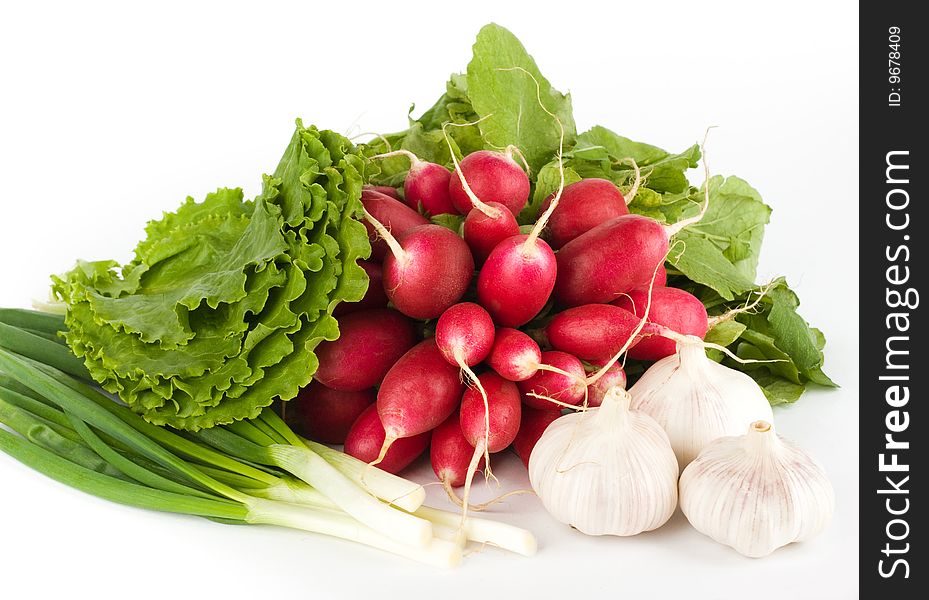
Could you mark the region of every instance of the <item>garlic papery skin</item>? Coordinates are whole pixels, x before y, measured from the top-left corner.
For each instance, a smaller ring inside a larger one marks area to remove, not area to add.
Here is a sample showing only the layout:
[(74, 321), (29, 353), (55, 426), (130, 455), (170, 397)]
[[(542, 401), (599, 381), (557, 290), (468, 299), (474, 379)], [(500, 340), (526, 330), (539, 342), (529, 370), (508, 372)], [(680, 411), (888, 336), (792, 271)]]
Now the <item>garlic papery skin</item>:
[(631, 399), (625, 390), (617, 386), (607, 391), (600, 407), (565, 415), (550, 424), (533, 449), (528, 466), (530, 482), (548, 512), (560, 522), (573, 526), (585, 534), (628, 536), (658, 528), (670, 518), (677, 506), (678, 465), (665, 433), (655, 421), (643, 413), (628, 409)]
[(823, 530), (831, 519), (835, 502), (833, 487), (821, 466), (799, 447), (777, 435), (769, 422), (759, 421), (750, 426), (747, 435), (720, 438), (706, 447), (694, 461), (684, 469), (680, 481), (681, 511), (697, 530), (749, 557), (762, 557), (787, 544), (810, 538)]
[(657, 421), (666, 432), (682, 469), (694, 459), (706, 445), (719, 437), (741, 435), (751, 423), (757, 420), (773, 421), (771, 406), (758, 384), (749, 376), (711, 360), (706, 355), (703, 340), (692, 335), (678, 341), (678, 353), (659, 360), (648, 369), (630, 390), (633, 399), (632, 408), (647, 414)]

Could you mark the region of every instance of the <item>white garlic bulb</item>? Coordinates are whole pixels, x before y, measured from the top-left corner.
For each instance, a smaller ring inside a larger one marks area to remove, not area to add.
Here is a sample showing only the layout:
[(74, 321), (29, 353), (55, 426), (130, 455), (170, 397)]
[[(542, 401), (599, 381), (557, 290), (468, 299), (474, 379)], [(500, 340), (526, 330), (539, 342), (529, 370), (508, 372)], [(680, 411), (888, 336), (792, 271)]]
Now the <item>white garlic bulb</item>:
[(680, 481), (681, 509), (692, 525), (699, 531), (749, 557), (762, 557), (787, 544), (810, 538), (824, 529), (831, 518), (835, 502), (833, 488), (822, 468), (809, 455), (792, 443), (778, 436), (769, 422), (759, 421), (751, 425), (747, 435), (720, 438), (706, 447), (683, 472)]
[(773, 420), (773, 414), (769, 403), (757, 383), (747, 375), (711, 360), (707, 357), (702, 340), (694, 336), (688, 336), (678, 341), (678, 353), (659, 360), (648, 369), (630, 390), (633, 399), (632, 409), (644, 412), (656, 420), (666, 431), (681, 469), (690, 463), (707, 444), (720, 437), (742, 434), (753, 420)]
[(629, 536), (654, 529), (665, 523), (676, 509), (678, 466), (665, 433), (655, 421), (646, 415), (629, 409), (631, 399), (627, 391), (617, 386), (607, 392), (600, 407), (562, 416), (549, 425), (532, 451), (528, 467), (531, 484), (548, 512), (557, 519), (587, 534)]

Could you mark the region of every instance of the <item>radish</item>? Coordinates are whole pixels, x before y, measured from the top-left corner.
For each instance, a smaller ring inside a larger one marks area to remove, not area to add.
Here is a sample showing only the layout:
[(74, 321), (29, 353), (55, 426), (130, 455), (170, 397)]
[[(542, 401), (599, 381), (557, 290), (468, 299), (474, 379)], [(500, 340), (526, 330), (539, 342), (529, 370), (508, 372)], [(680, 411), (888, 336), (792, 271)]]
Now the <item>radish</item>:
[(652, 285), (657, 270), (662, 268), (670, 248), (670, 240), (678, 232), (702, 219), (709, 207), (709, 169), (707, 163), (705, 149), (701, 147), (704, 151), (704, 200), (698, 214), (669, 225), (663, 225), (650, 218), (633, 214), (619, 216), (580, 235), (562, 247), (557, 256), (557, 280), (554, 290), (556, 302), (570, 307), (594, 303), (608, 303), (617, 299), (621, 294)]
[(479, 273), (477, 283), (477, 294), (480, 304), (486, 308), (498, 325), (509, 327), (517, 327), (525, 324), (538, 314), (548, 301), (555, 283), (557, 272), (556, 256), (547, 243), (537, 237), (534, 229), (532, 234), (512, 236), (499, 243), (490, 254)]
[[(402, 202), (376, 191), (364, 189), (361, 200), (365, 210), (368, 213), (396, 237), (400, 236), (413, 227), (431, 223), (428, 219), (411, 209)], [(369, 222), (365, 222), (372, 248), (371, 259), (381, 261), (388, 253), (389, 248), (381, 232)]]
[(559, 303), (570, 307), (595, 303), (608, 303), (618, 298), (621, 294), (647, 285), (658, 264), (663, 263), (669, 250), (669, 235), (665, 227), (653, 219), (635, 214), (630, 214), (613, 219), (594, 228), (576, 238), (561, 248), (557, 257), (558, 276), (554, 291), (556, 299)]
[(511, 149), (504, 153), (487, 150), (482, 150), (471, 153), (458, 162), (453, 151), (452, 156), (456, 166), (456, 176), (449, 179), (449, 191), (453, 205), (459, 214), (468, 214), (478, 203), (473, 201), (485, 203), (497, 202), (505, 206), (514, 216), (518, 215), (528, 201), (530, 190), (530, 182), (526, 173), (513, 158)]
[[(557, 157), (559, 165), (560, 183), (549, 207), (538, 220), (528, 235), (516, 235), (501, 241), (491, 252), (478, 275), (477, 288), (478, 301), (490, 312), (496, 324), (507, 327), (517, 327), (525, 324), (537, 315), (547, 303), (554, 287), (557, 275), (557, 260), (550, 246), (539, 237), (558, 205), (564, 188), (563, 148), (564, 128), (560, 120), (543, 105), (539, 97), (539, 104), (557, 123), (561, 132)], [(538, 82), (532, 74), (519, 67), (515, 67), (531, 77), (538, 87)], [(458, 170), (459, 177), (464, 183), (462, 172)]]
[(404, 194), (406, 204), (411, 208), (418, 211), (421, 207), (428, 215), (451, 214), (460, 214), (451, 200), (449, 188), (451, 172), (441, 165), (422, 160), (410, 151), (402, 149), (371, 157), (373, 159), (386, 158), (396, 156), (403, 156), (409, 159), (411, 164), (404, 181)]
[(403, 201), (403, 199), (396, 188), (390, 186), (376, 185), (369, 185), (367, 184), (363, 186), (363, 190), (368, 190), (380, 193), (388, 196), (397, 200)]
[(463, 296), (473, 276), (474, 270), (474, 261), (469, 249), (463, 239), (447, 228), (431, 224), (415, 227), (405, 232), (399, 242), (374, 216), (366, 213), (365, 217), (383, 237), (391, 251), (383, 263), (383, 283), (388, 298), (399, 311), (412, 318), (423, 320), (435, 318)]
[(557, 408), (536, 409), (523, 405), (519, 430), (511, 446), (527, 468), (532, 450), (547, 427), (562, 415), (561, 410)]
[(422, 454), (429, 442), (430, 436), (428, 431), (398, 439), (387, 450), (383, 450), (386, 434), (375, 405), (364, 410), (354, 423), (346, 436), (344, 450), (348, 454), (369, 464), (377, 460), (377, 467), (392, 474), (398, 473), (408, 466)]
[[(615, 390), (618, 386), (608, 386), (600, 381), (619, 376), (614, 368), (618, 365), (619, 358), (640, 338), (640, 334), (644, 331), (647, 325), (651, 309), (651, 302), (660, 265), (656, 265), (646, 292), (642, 314), (639, 318), (638, 323), (627, 336), (624, 344), (618, 349), (614, 355), (604, 362), (598, 361), (602, 366), (594, 373), (587, 377), (586, 382), (588, 391), (592, 387), (599, 387), (606, 390), (599, 399), (601, 403), (609, 394), (611, 390)], [(625, 381), (625, 372), (621, 376)], [(677, 337), (684, 337), (672, 334)], [(659, 326), (651, 325), (656, 328)]]
[(380, 452), (371, 464), (376, 466), (396, 440), (428, 432), (436, 427), (452, 414), (458, 406), (463, 390), (458, 368), (449, 363), (441, 353), (433, 337), (416, 345), (400, 358), (387, 373), (379, 389), (376, 404), (378, 414), (386, 432)]
[(317, 381), (330, 388), (345, 391), (360, 391), (379, 385), (388, 371), (416, 342), (413, 323), (397, 311), (386, 308), (354, 312), (341, 318), (339, 323), (340, 335), (338, 339), (321, 343), (316, 350), (319, 366), (314, 376)]
[[(474, 449), (464, 436), (461, 429), (460, 420), (458, 413), (453, 413), (448, 419), (431, 432), (430, 457), (433, 470), (453, 501), (461, 502), (450, 488), (463, 486), (465, 482), (469, 465)], [(477, 468), (482, 468), (483, 462), (483, 457)]]
[[(557, 249), (584, 233), (605, 222), (629, 213), (627, 206), (633, 199), (638, 186), (638, 177), (627, 200), (617, 186), (607, 179), (591, 178), (573, 183), (565, 187), (558, 208), (552, 214), (546, 229), (547, 234), (546, 238), (552, 247)], [(539, 212), (540, 216), (547, 210), (554, 198), (552, 193), (541, 206)]]
[(473, 452), (466, 476), (462, 501), (462, 531), (466, 520), (469, 504), (470, 488), (481, 458), (485, 457), (488, 461), (485, 468), (488, 477), (493, 477), (490, 468), (488, 454), (501, 451), (512, 443), (518, 432), (521, 416), (520, 392), (516, 385), (489, 370), (478, 377), (481, 393), (473, 389), (466, 390), (462, 398), (460, 412), (460, 422), (461, 430), (467, 442), (473, 446)]
[(364, 269), (369, 279), (368, 287), (363, 298), (358, 302), (340, 302), (333, 312), (334, 316), (339, 317), (359, 310), (375, 308), (386, 308), (389, 302), (383, 286), (383, 273), (382, 266), (379, 262), (363, 261), (358, 261), (358, 265)]
[[(625, 344), (640, 322), (640, 317), (622, 307), (606, 304), (588, 304), (567, 309), (555, 315), (545, 329), (546, 337), (553, 348), (569, 353), (581, 359), (592, 361), (608, 360)], [(646, 334), (658, 332), (656, 327), (647, 325), (645, 330)], [(638, 342), (638, 338), (633, 343), (632, 348)]]
[(585, 401), (587, 388), (585, 371), (582, 363), (577, 357), (562, 351), (542, 351), (542, 359), (547, 366), (528, 379), (517, 383), (523, 401), (527, 406), (538, 409), (550, 409), (558, 405), (576, 406)]
[(495, 210), (489, 214), (476, 207), (469, 212), (463, 223), (463, 236), (470, 248), (477, 264), (483, 264), (496, 246), (505, 239), (519, 234), (519, 226), (513, 214), (502, 204), (495, 202), (491, 202), (486, 205)]
[[(691, 335), (703, 339), (708, 331), (708, 318), (706, 309), (700, 300), (685, 290), (675, 288), (659, 287), (652, 290), (651, 311), (648, 319), (650, 323), (658, 324), (682, 335)], [(654, 361), (674, 354), (677, 350), (677, 341), (658, 335), (645, 336), (629, 349), (628, 356), (633, 359)], [(640, 317), (646, 302), (647, 290), (633, 290), (612, 303), (627, 310)]]
[(528, 335), (516, 329), (508, 328), (500, 328), (496, 332), (494, 344), (487, 360), (488, 365), (496, 372), (504, 378), (511, 381), (523, 381), (530, 378), (538, 372), (542, 359), (541, 351), (537, 343)]
[(440, 317), (436, 325), (435, 336), (436, 343), (446, 361), (464, 371), (470, 380), (474, 382), (483, 395), (478, 378), (471, 368), (484, 360), (490, 352), (493, 346), (495, 333), (493, 321), (485, 309), (474, 303), (464, 302), (449, 307)]
[[(480, 380), (470, 368), (483, 361), (489, 354), (494, 342), (494, 323), (486, 310), (474, 303), (466, 302), (454, 305), (446, 310), (439, 319), (436, 326), (435, 338), (437, 345), (446, 361), (462, 369), (474, 383), (483, 400), (486, 410), (488, 401), (487, 393), (483, 388)], [(489, 412), (484, 410), (488, 420), (485, 424), (485, 440), (490, 436)], [(484, 443), (485, 448), (489, 445)]]
[[(602, 403), (604, 397), (608, 390), (615, 386), (626, 388), (627, 378), (623, 368), (620, 364), (614, 363), (608, 367), (602, 376), (597, 380), (588, 384), (588, 398), (587, 405), (590, 407), (599, 407)], [(607, 363), (594, 361), (593, 365), (597, 367), (602, 367)]]
[(376, 396), (374, 389), (358, 391), (342, 391), (329, 388), (314, 380), (301, 390), (295, 399), (283, 405), (286, 410), (287, 421), (296, 432), (312, 440), (330, 444), (343, 444), (351, 427), (361, 413), (375, 402)]
[(489, 355), (494, 344), (495, 335), (494, 324), (488, 312), (476, 303), (464, 302), (450, 307), (442, 313), (436, 325), (435, 340), (444, 357), (450, 364), (455, 365), (466, 371), (472, 379), (476, 379), (469, 367), (479, 364)]
[(663, 263), (658, 269), (655, 278), (654, 287), (667, 287), (667, 271)]

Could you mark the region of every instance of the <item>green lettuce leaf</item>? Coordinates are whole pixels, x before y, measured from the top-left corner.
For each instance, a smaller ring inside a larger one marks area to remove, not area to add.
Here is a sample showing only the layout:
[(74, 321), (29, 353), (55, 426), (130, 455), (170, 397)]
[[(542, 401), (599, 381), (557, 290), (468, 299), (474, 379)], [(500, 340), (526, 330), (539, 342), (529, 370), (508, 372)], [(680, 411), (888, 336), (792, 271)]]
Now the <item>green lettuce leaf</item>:
[(338, 323), (331, 313), (340, 302), (361, 300), (367, 288), (367, 276), (357, 262), (371, 254), (361, 217), (360, 197), (366, 161), (346, 138), (332, 132), (308, 128), (298, 121), (296, 130), (273, 176), (265, 176), (263, 193), (253, 201), (243, 201), (241, 190), (220, 190), (198, 203), (189, 198), (179, 210), (147, 225), (147, 237), (137, 247), (134, 260), (121, 268), (111, 261), (78, 264), (71, 272), (53, 279), (53, 292), (68, 305), (66, 340), (76, 356), (82, 357), (92, 377), (152, 423), (193, 430), (253, 417), (277, 398), (288, 400), (309, 383), (318, 365), (314, 351), (319, 342), (338, 338)]

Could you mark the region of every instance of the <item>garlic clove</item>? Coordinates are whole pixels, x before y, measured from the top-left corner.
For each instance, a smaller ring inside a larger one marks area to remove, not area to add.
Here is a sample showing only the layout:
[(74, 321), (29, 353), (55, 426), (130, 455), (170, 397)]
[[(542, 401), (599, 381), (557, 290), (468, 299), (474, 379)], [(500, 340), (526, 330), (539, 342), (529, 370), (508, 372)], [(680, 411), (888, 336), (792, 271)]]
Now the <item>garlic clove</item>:
[(630, 389), (633, 398), (632, 409), (644, 412), (653, 418), (665, 429), (679, 463), (682, 468), (691, 462), (707, 444), (720, 437), (739, 435), (755, 420), (773, 421), (773, 412), (762, 390), (750, 376), (710, 360), (706, 355), (703, 341), (693, 336), (688, 336), (678, 342), (678, 353), (655, 362)]
[(628, 392), (617, 386), (607, 392), (600, 407), (562, 416), (549, 425), (533, 450), (529, 462), (530, 482), (548, 512), (561, 522), (573, 526), (585, 534), (629, 536), (660, 527), (670, 518), (677, 506), (677, 481), (679, 469), (666, 435), (659, 425), (646, 414), (628, 409), (631, 399)]
[(710, 444), (684, 470), (680, 479), (680, 496), (682, 512), (697, 530), (749, 557), (763, 557), (782, 546), (810, 538), (822, 531), (828, 524), (834, 510), (835, 501), (833, 488), (822, 467), (797, 445), (776, 435), (773, 425), (766, 421), (757, 421), (751, 425), (746, 435), (721, 438)]

